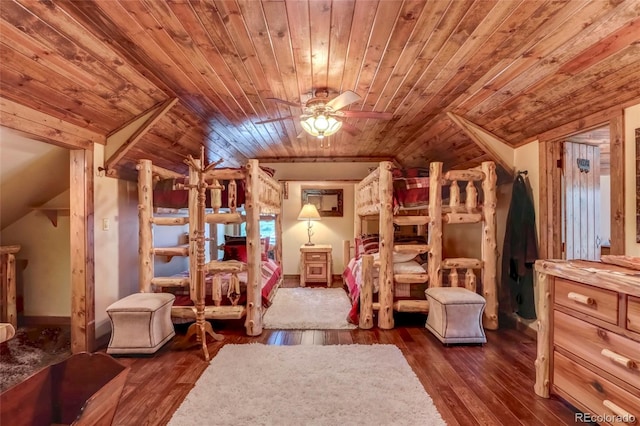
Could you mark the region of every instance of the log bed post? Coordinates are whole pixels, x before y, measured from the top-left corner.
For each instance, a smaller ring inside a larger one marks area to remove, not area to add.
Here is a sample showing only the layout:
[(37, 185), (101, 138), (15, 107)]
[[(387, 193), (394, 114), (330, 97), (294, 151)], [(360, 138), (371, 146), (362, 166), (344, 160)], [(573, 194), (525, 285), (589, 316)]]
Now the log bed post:
[[(282, 250), (283, 245), (282, 238), (282, 211), (275, 215), (275, 233), (276, 237), (275, 252), (275, 259), (278, 264), (282, 267)], [(280, 207), (282, 204), (282, 197), (280, 200)]]
[(485, 328), (492, 330), (498, 329), (497, 271), (497, 263), (498, 253), (497, 246), (496, 213), (497, 200), (496, 195), (496, 185), (497, 179), (495, 162), (482, 162), (482, 170), (484, 173), (484, 178), (482, 181), (482, 186), (484, 197), (483, 209), (482, 244), (482, 258), (483, 262), (482, 277), (482, 284), (484, 296), (486, 300), (486, 305), (483, 316), (483, 324)]
[(259, 336), (262, 332), (262, 305), (260, 287), (261, 274), (260, 231), (259, 225), (260, 211), (259, 197), (260, 187), (259, 172), (260, 172), (258, 160), (248, 160), (247, 168), (246, 197), (245, 203), (246, 219), (247, 251), (247, 307), (247, 311), (245, 325), (247, 335), (252, 336)]
[(393, 183), (391, 171), (393, 167), (391, 162), (386, 161), (380, 163), (379, 188), (380, 205), (379, 224), (379, 251), (380, 257), (379, 292), (378, 294), (380, 306), (378, 316), (378, 327), (382, 329), (391, 329), (394, 327), (393, 308), (393, 271), (392, 256), (394, 241), (393, 212)]
[(152, 164), (150, 160), (141, 160), (136, 168), (138, 169), (138, 199), (139, 223), (139, 292), (151, 292), (151, 282), (154, 276), (153, 234), (152, 222), (153, 200), (153, 183)]
[(538, 295), (537, 306), (537, 357), (535, 361), (536, 378), (534, 390), (537, 395), (545, 398), (549, 398), (550, 390), (550, 367), (551, 345), (550, 332), (549, 315), (551, 293), (550, 288), (550, 283), (547, 274), (535, 271), (535, 283), (534, 287)]
[(442, 199), (441, 195), (442, 191), (442, 162), (430, 162), (429, 189), (429, 215), (430, 219), (429, 226), (429, 248), (428, 263), (429, 287), (442, 287), (442, 272), (441, 268), (442, 260)]
[(373, 326), (373, 281), (373, 255), (363, 255), (362, 260), (362, 266), (363, 280), (360, 295), (359, 329), (371, 329)]

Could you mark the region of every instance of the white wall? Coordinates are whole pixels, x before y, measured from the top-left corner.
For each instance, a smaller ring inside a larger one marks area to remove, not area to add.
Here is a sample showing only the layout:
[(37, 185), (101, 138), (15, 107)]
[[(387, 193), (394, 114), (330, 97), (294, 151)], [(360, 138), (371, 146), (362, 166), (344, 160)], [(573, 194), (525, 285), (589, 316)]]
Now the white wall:
[(320, 189), (343, 189), (343, 217), (324, 217), (319, 221), (313, 221), (313, 234), (311, 238), (312, 242), (318, 244), (331, 244), (333, 261), (332, 270), (333, 275), (340, 275), (344, 269), (342, 250), (344, 240), (353, 239), (354, 227), (354, 185), (350, 183), (311, 181), (300, 182), (296, 181), (289, 181), (288, 199), (283, 200), (282, 226), (283, 230), (283, 272), (287, 275), (299, 275), (300, 246), (305, 244), (308, 240), (307, 227), (307, 221), (296, 220), (302, 206), (301, 199), (301, 186), (307, 186)]
[(536, 214), (536, 228), (539, 242), (540, 230), (539, 217), (540, 197), (539, 190), (540, 186), (539, 165), (539, 141), (533, 141), (514, 150), (514, 167), (516, 171), (527, 171), (526, 179), (531, 187), (533, 203)]
[[(39, 317), (45, 316), (64, 317), (70, 317), (71, 309), (70, 233), (69, 215), (59, 216), (56, 228), (52, 223), (41, 211), (31, 211), (22, 218), (2, 230), (2, 245), (9, 245), (18, 244), (22, 248), (16, 255), (16, 259), (25, 259), (28, 263), (22, 274), (22, 282), (17, 284), (23, 286), (24, 306), (24, 315)], [(49, 207), (69, 207), (69, 190), (45, 204)]]
[(629, 256), (640, 256), (640, 245), (636, 241), (636, 167), (635, 128), (640, 128), (640, 104), (631, 107), (624, 110), (625, 136), (625, 236), (625, 254)]

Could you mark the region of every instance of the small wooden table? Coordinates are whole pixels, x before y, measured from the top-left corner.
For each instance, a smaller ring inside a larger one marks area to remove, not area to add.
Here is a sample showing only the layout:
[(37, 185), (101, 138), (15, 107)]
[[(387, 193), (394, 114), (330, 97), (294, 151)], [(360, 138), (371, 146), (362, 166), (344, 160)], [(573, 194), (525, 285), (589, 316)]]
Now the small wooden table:
[(300, 282), (300, 287), (305, 287), (307, 282), (326, 282), (328, 288), (332, 283), (332, 245), (317, 244), (312, 246), (304, 245), (300, 247), (301, 256), (300, 263), (301, 267)]

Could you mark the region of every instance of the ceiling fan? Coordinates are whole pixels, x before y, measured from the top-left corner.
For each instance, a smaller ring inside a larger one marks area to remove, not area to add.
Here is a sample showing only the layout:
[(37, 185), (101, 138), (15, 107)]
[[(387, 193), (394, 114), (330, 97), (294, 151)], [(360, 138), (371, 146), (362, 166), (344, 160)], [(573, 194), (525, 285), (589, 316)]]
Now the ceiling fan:
[[(303, 104), (289, 101), (277, 98), (266, 98), (269, 100), (291, 106), (303, 107), (303, 114), (299, 117), (301, 125), (306, 132), (320, 139), (335, 133), (343, 127), (348, 132), (352, 134), (357, 134), (360, 130), (342, 120), (345, 118), (360, 118), (389, 120), (393, 117), (393, 113), (372, 111), (359, 111), (341, 110), (351, 104), (360, 100), (362, 98), (353, 91), (348, 90), (328, 101), (328, 89), (320, 89), (315, 91), (315, 96)], [(262, 124), (294, 118), (291, 116), (283, 117), (256, 122), (255, 124)]]

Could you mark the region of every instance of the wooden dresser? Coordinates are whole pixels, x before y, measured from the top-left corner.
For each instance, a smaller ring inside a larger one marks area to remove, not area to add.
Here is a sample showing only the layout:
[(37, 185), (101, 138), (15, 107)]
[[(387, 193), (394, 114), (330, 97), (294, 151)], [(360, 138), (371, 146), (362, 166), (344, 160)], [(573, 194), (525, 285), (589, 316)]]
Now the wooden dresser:
[(581, 261), (538, 260), (535, 264), (538, 324), (538, 337), (535, 393), (542, 397), (549, 397), (550, 393), (560, 396), (585, 414), (576, 420), (589, 420), (604, 424), (640, 424), (640, 271), (597, 262)]

